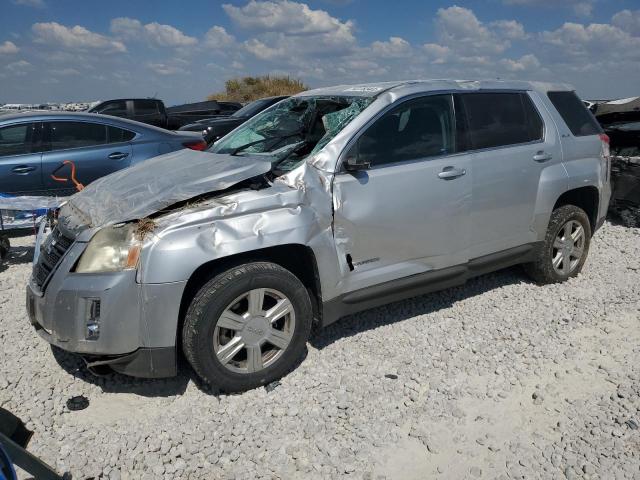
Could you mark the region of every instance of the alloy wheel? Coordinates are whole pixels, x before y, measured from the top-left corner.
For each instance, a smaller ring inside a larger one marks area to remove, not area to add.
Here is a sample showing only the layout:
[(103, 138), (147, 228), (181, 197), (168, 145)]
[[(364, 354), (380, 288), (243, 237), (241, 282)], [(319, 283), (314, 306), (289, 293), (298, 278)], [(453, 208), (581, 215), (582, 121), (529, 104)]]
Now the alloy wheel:
[(291, 301), (282, 293), (274, 289), (259, 288), (253, 289), (238, 297), (227, 306), (216, 323), (214, 331), (213, 346), (216, 357), (225, 368), (237, 373), (254, 373), (270, 366), (278, 360), (290, 343), (295, 329), (295, 313)]
[(573, 272), (579, 265), (584, 254), (585, 240), (585, 231), (581, 223), (575, 220), (570, 220), (561, 228), (556, 237), (553, 244), (552, 257), (552, 264), (555, 271), (561, 275), (567, 276)]

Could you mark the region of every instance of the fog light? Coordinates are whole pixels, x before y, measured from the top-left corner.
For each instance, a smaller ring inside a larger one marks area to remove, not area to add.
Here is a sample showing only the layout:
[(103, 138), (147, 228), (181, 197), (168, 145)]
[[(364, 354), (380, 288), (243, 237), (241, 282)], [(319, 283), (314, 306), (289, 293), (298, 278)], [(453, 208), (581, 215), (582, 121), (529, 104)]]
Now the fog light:
[(100, 335), (100, 314), (101, 304), (100, 299), (87, 299), (87, 310), (86, 329), (85, 336), (86, 340), (97, 340)]

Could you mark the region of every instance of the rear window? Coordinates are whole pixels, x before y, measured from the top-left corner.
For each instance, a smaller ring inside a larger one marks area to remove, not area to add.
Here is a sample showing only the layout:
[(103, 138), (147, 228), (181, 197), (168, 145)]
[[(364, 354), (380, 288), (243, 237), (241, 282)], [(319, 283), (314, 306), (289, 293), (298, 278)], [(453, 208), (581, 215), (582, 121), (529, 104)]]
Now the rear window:
[(135, 137), (135, 133), (130, 131), (112, 126), (108, 126), (107, 129), (108, 138), (107, 143), (115, 143), (126, 142), (131, 140)]
[(125, 116), (127, 113), (126, 101), (111, 101), (113, 102), (108, 102), (89, 111), (92, 112), (117, 116)]
[(491, 148), (526, 143), (543, 139), (544, 128), (542, 120), (530, 99), (525, 93), (515, 92), (513, 93), (472, 93), (460, 95), (467, 121), (468, 141), (471, 149), (478, 149)]
[(552, 103), (571, 131), (574, 136), (584, 136), (600, 134), (602, 130), (596, 120), (576, 94), (573, 92), (564, 91), (566, 92), (549, 92), (548, 96)]

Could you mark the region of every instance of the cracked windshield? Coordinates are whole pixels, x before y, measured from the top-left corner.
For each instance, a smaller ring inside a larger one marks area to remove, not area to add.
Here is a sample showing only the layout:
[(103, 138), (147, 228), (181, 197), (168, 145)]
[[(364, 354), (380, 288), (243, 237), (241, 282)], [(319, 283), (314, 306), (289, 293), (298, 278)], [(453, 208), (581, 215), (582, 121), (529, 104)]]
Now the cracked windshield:
[(236, 155), (266, 155), (271, 157), (276, 171), (287, 172), (294, 168), (310, 155), (320, 150), (370, 104), (376, 99), (374, 98), (342, 96), (294, 97), (282, 102), (248, 122), (235, 132), (215, 144), (208, 151), (215, 153)]

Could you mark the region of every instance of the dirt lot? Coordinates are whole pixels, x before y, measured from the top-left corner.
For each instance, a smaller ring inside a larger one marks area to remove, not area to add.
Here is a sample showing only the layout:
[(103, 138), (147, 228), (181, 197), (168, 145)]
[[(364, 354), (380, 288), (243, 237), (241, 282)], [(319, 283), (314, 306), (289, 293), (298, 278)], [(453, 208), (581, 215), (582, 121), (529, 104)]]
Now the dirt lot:
[[(29, 275), (32, 237), (17, 238), (8, 265), (0, 268), (0, 405), (21, 416), (35, 432), (30, 449), (61, 471), (72, 471), (74, 478), (358, 478), (372, 479), (477, 478), (561, 478), (640, 479), (640, 230), (607, 224), (596, 235), (584, 273), (562, 285), (540, 287), (530, 283), (518, 268), (481, 277), (463, 286), (347, 317), (311, 340), (306, 360), (273, 390), (260, 389), (240, 395), (218, 396), (196, 384), (186, 366), (178, 378), (159, 381), (143, 381), (115, 375), (99, 379), (88, 374), (77, 357), (54, 351), (30, 328), (24, 309), (24, 287)], [(90, 399), (90, 407), (73, 413), (65, 406), (69, 397), (82, 394)]]

